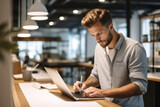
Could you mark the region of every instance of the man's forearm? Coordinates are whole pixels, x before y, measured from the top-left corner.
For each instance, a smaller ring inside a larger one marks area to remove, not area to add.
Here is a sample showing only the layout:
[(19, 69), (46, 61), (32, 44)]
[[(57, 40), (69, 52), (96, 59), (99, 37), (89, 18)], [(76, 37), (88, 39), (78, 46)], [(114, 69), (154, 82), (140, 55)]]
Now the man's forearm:
[(123, 86), (124, 87), (110, 89), (102, 90), (103, 93), (105, 97), (120, 98), (124, 98), (138, 95), (142, 94), (142, 93), (139, 88), (138, 86), (133, 83), (130, 83), (130, 84)]
[(85, 83), (87, 87), (94, 86), (95, 87), (99, 86), (99, 81), (95, 78), (91, 76), (90, 75), (84, 83), (84, 85)]

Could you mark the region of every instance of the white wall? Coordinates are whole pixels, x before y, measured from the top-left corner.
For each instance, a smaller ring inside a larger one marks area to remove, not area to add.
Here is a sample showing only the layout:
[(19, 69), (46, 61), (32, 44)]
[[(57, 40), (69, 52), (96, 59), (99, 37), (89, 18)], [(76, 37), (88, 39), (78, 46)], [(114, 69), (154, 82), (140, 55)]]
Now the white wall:
[(126, 19), (124, 18), (113, 18), (112, 20), (114, 28), (117, 32), (118, 28), (118, 25), (125, 23), (126, 23)]
[[(9, 53), (5, 51), (2, 52), (4, 55), (5, 60), (4, 61), (0, 61), (0, 107), (13, 107), (12, 95), (11, 88), (11, 76), (12, 72), (11, 74), (12, 70), (11, 63), (11, 58)], [(8, 22), (10, 25), (11, 19), (11, 0), (1, 0), (0, 3), (0, 25), (3, 22)]]

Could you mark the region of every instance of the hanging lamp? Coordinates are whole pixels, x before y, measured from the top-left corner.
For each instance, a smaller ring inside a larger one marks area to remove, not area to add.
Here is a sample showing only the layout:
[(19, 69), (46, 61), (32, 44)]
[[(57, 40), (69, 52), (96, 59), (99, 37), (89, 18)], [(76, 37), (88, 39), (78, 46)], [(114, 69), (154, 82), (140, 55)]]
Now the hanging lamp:
[(37, 16), (42, 15), (48, 15), (48, 12), (46, 8), (40, 1), (41, 0), (35, 0), (37, 1), (33, 4), (31, 6), (29, 9), (27, 14), (32, 16), (39, 15)]
[(48, 18), (48, 16), (44, 15), (42, 16), (31, 16), (31, 20), (35, 20), (40, 21), (49, 19)]
[(24, 22), (23, 29), (30, 30), (35, 30), (39, 28), (39, 27), (35, 21), (30, 19), (32, 18), (29, 16), (28, 16), (27, 20)]
[[(26, 30), (22, 29), (17, 35), (19, 37), (30, 37), (31, 35), (28, 30)], [(22, 19), (20, 12), (21, 14), (21, 9), (22, 11), (21, 6), (21, 2), (23, 1), (19, 0), (19, 2), (18, 6), (19, 4), (18, 8), (19, 6), (18, 17), (19, 21), (18, 22), (19, 28), (21, 28), (21, 20), (22, 22), (21, 17)], [(26, 3), (27, 5), (27, 0)]]
[(30, 37), (32, 35), (28, 32), (30, 31), (25, 30), (21, 30), (23, 31), (19, 32), (17, 36), (20, 37)]

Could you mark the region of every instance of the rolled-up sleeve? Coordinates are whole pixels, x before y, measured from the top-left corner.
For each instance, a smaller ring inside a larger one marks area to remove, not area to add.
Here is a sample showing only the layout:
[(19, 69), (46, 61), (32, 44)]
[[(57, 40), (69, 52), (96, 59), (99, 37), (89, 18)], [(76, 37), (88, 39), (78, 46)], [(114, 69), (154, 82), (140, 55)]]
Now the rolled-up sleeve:
[(148, 79), (147, 78), (147, 65), (146, 54), (145, 50), (141, 44), (137, 43), (133, 48), (134, 48), (131, 54), (129, 61), (129, 75), (131, 82), (137, 85), (140, 89), (142, 93), (143, 94), (147, 92)]

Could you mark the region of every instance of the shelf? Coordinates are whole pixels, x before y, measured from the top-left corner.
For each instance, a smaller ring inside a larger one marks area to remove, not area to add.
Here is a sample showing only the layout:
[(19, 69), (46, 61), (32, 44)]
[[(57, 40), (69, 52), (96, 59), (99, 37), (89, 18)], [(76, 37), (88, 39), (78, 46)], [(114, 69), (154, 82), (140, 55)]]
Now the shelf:
[(153, 41), (155, 42), (151, 41), (147, 41), (149, 42), (140, 42), (143, 43), (160, 43), (160, 41)]
[(43, 49), (57, 49), (57, 47), (43, 47)]
[[(160, 68), (160, 65), (154, 65), (154, 68)], [(148, 67), (153, 68), (153, 65), (148, 65)]]
[(141, 18), (155, 18), (160, 17), (160, 13), (156, 13), (158, 14), (154, 14), (145, 16), (141, 16)]
[(13, 37), (12, 40), (15, 41), (48, 41), (52, 42), (53, 41), (57, 41), (57, 42), (61, 41), (61, 38), (59, 37)]

